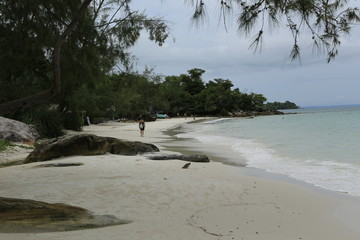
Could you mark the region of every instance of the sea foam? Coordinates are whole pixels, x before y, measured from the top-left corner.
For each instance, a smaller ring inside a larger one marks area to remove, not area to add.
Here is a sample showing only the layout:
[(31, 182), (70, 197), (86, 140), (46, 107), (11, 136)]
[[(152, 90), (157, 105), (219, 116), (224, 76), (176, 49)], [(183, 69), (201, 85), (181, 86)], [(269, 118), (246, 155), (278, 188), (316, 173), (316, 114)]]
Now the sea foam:
[[(360, 196), (360, 181), (356, 181), (360, 179), (360, 164), (342, 163), (330, 160), (326, 161), (314, 159), (307, 159), (307, 160), (291, 158), (282, 155), (278, 153), (273, 149), (253, 139), (242, 139), (213, 135), (198, 135), (193, 132), (178, 135), (179, 138), (192, 138), (196, 139), (202, 143), (209, 146), (209, 151), (217, 151), (213, 146), (217, 146), (225, 151), (232, 151), (238, 158), (228, 159), (228, 163), (243, 165), (245, 160), (246, 166), (265, 170), (272, 173), (281, 174), (326, 189), (339, 192), (347, 193), (354, 196)], [(226, 158), (224, 161), (227, 162)]]
[(273, 150), (266, 147), (261, 144), (256, 143), (252, 140), (245, 140), (243, 141), (239, 141), (233, 145), (233, 150), (239, 153), (247, 160), (247, 166), (257, 168), (263, 169), (269, 172), (286, 175), (298, 180), (306, 182), (322, 188), (334, 191), (347, 193), (354, 196), (360, 196), (360, 169), (359, 164), (341, 163), (329, 160), (330, 161), (321, 161), (314, 159), (303, 160), (285, 157), (278, 154)]

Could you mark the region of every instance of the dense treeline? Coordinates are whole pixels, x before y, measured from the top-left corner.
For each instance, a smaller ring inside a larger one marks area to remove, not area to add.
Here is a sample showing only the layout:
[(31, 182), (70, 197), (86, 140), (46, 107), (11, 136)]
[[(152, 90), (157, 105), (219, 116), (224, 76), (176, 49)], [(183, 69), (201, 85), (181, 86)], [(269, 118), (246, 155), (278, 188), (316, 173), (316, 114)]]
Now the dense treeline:
[(269, 110), (274, 110), (291, 109), (297, 109), (300, 107), (295, 104), (295, 103), (288, 101), (283, 102), (279, 102), (275, 101), (276, 102), (269, 102), (265, 104), (265, 108)]
[(164, 77), (160, 75), (154, 74), (152, 70), (147, 70), (143, 73), (132, 73), (124, 72), (105, 76), (104, 80), (96, 82), (92, 85), (83, 84), (71, 93), (71, 97), (67, 98), (68, 111), (58, 112), (61, 101), (44, 104), (12, 116), (14, 118), (37, 125), (43, 136), (54, 137), (62, 134), (62, 129), (80, 130), (88, 116), (93, 123), (105, 120), (120, 119), (136, 120), (139, 115), (145, 115), (160, 112), (166, 113), (170, 116), (186, 115), (207, 116), (227, 116), (242, 112), (261, 112), (266, 110), (265, 105), (266, 98), (261, 94), (241, 92), (238, 88), (234, 88), (231, 80), (219, 79), (210, 80), (206, 84), (202, 78), (205, 70), (195, 68), (190, 70), (185, 74)]
[(109, 75), (106, 81), (94, 88), (82, 87), (76, 96), (74, 102), (81, 111), (92, 119), (107, 118), (121, 118), (134, 119), (140, 115), (162, 112), (166, 113), (170, 116), (185, 115), (183, 114), (202, 116), (207, 115), (216, 116), (220, 115), (224, 116), (241, 111), (263, 111), (266, 99), (262, 94), (248, 93), (242, 93), (238, 88), (232, 89), (233, 85), (230, 80), (219, 79), (215, 79), (206, 83), (202, 79), (202, 74), (206, 72), (204, 70), (195, 68), (188, 71), (188, 73), (177, 76), (168, 76), (164, 77), (155, 74), (151, 71), (146, 71), (142, 74), (136, 73), (122, 73)]
[[(202, 79), (202, 74), (206, 72), (201, 69), (194, 68), (189, 70), (187, 74), (182, 74), (178, 76), (167, 76), (163, 78), (157, 75), (147, 73), (147, 74), (128, 73), (114, 74), (109, 77), (109, 81), (112, 91), (111, 95), (113, 99), (112, 103), (115, 116), (120, 117), (133, 118), (140, 114), (159, 112), (164, 112), (171, 116), (184, 115), (222, 115), (226, 115), (240, 111), (262, 111), (264, 108), (264, 103), (267, 99), (261, 94), (249, 93), (242, 93), (238, 88), (232, 89), (233, 85), (230, 80), (220, 79), (215, 79), (205, 83)], [(101, 116), (105, 114), (99, 112)]]

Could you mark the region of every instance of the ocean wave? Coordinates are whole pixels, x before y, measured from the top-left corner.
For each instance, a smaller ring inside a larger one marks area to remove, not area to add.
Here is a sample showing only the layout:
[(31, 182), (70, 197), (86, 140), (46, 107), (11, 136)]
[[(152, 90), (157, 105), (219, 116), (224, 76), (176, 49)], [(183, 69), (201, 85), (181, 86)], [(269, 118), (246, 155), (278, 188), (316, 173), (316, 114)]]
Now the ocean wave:
[[(253, 139), (243, 139), (214, 135), (198, 135), (194, 133), (179, 134), (179, 137), (193, 138), (205, 144), (209, 144), (209, 149), (215, 150), (214, 144), (222, 147), (234, 152), (234, 156), (238, 156), (239, 164), (243, 164), (245, 158), (246, 166), (265, 170), (268, 172), (285, 175), (328, 190), (347, 193), (354, 196), (360, 196), (360, 164), (344, 163), (328, 160), (327, 161), (314, 159), (297, 159), (282, 155), (273, 149)], [(228, 163), (234, 163), (234, 159), (228, 161)]]
[(214, 124), (219, 123), (230, 120), (230, 118), (221, 118), (217, 119), (204, 122), (204, 124)]
[(245, 158), (249, 167), (259, 168), (273, 173), (282, 174), (298, 180), (303, 181), (322, 188), (334, 191), (347, 193), (354, 196), (360, 196), (360, 164), (342, 163), (330, 160), (326, 161), (322, 161), (315, 159), (311, 159), (303, 160), (286, 157), (279, 154), (272, 149), (251, 140), (245, 140), (243, 141), (239, 141), (233, 145), (233, 149)]

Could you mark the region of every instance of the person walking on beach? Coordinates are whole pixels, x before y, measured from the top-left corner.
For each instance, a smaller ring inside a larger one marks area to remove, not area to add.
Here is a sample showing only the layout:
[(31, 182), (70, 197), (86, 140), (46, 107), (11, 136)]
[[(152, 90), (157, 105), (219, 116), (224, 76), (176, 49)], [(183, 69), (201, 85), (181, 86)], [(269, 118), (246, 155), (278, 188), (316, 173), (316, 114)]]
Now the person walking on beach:
[(145, 125), (145, 121), (141, 118), (139, 122), (139, 126), (141, 138), (142, 137), (144, 136)]

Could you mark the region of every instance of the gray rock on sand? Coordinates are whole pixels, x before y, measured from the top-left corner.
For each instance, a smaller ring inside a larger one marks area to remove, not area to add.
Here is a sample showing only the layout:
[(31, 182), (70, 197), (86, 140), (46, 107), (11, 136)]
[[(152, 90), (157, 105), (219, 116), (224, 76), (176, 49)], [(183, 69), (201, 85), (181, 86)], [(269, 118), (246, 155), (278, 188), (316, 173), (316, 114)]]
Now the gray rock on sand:
[(33, 168), (40, 168), (57, 167), (68, 167), (81, 166), (85, 164), (81, 163), (77, 162), (79, 163), (58, 163), (42, 164), (38, 165)]
[(13, 142), (17, 142), (31, 145), (35, 145), (34, 144), (39, 135), (34, 126), (32, 125), (28, 125), (24, 123), (14, 120), (2, 117), (0, 117), (0, 139), (4, 139)]
[(195, 154), (191, 155), (173, 154), (149, 154), (145, 156), (151, 160), (181, 160), (191, 162), (210, 162), (209, 158), (205, 155), (199, 155)]
[(85, 156), (94, 155), (100, 155), (108, 153), (131, 156), (148, 152), (157, 152), (160, 150), (154, 145), (135, 141), (135, 142), (118, 139), (110, 137), (103, 137), (90, 134), (80, 134), (78, 135), (67, 135), (45, 141), (34, 149), (25, 159), (24, 163), (45, 161), (64, 156), (68, 156), (81, 155)]
[(66, 231), (95, 228), (130, 223), (132, 221), (119, 219), (111, 215), (94, 215), (85, 209), (78, 207), (60, 203), (54, 204), (25, 199), (4, 198), (0, 197), (0, 232), (9, 233), (49, 232)]
[(185, 169), (189, 168), (189, 167), (191, 163), (189, 162), (187, 163), (181, 168)]

